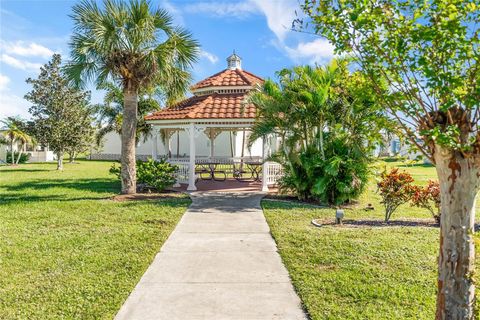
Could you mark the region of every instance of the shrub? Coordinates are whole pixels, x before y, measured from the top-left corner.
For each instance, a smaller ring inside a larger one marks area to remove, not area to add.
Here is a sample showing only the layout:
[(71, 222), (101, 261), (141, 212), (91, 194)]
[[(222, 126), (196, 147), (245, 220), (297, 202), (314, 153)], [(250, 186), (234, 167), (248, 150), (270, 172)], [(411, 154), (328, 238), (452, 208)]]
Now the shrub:
[[(29, 159), (30, 158), (30, 154), (26, 153), (22, 153), (18, 162), (20, 164), (26, 163)], [(11, 163), (12, 155), (10, 151), (6, 153), (6, 161), (7, 163)], [(15, 158), (15, 161), (17, 161), (19, 154), (19, 152), (15, 152), (14, 154)]]
[[(158, 161), (152, 160), (154, 159), (150, 159), (146, 161), (137, 161), (136, 165), (137, 169), (137, 182), (146, 184), (149, 187), (153, 187), (159, 192), (160, 192), (173, 185), (176, 181), (175, 174), (177, 170), (177, 166), (172, 165), (164, 160)], [(109, 171), (113, 174), (120, 178), (121, 171), (121, 167), (113, 164)]]
[(437, 223), (440, 223), (441, 216), (440, 207), (440, 191), (439, 182), (430, 180), (428, 184), (424, 188), (417, 186), (412, 187), (411, 198), (411, 202), (412, 206), (414, 206), (426, 209), (430, 212)]
[(280, 186), (281, 190), (293, 191), (298, 196), (300, 200), (312, 199), (322, 201), (320, 202), (337, 205), (345, 203), (357, 198), (364, 190), (369, 178), (369, 158), (364, 155), (360, 150), (350, 144), (342, 137), (333, 137), (327, 140), (325, 147), (325, 161), (315, 148), (310, 148), (298, 155), (292, 155), (296, 159), (291, 159), (284, 165), (285, 169), (285, 175), (280, 181)]
[(316, 180), (311, 191), (314, 196), (318, 198), (323, 202), (337, 205), (349, 202), (354, 199), (358, 198), (364, 190), (368, 182), (370, 173), (369, 168), (370, 159), (358, 148), (350, 143), (345, 142), (344, 137), (338, 137), (329, 142), (326, 152), (326, 159), (318, 164), (319, 174), (315, 176)]
[(412, 193), (412, 182), (414, 181), (410, 174), (406, 172), (399, 172), (398, 168), (394, 168), (389, 172), (384, 171), (381, 175), (381, 181), (377, 183), (378, 188), (378, 192), (382, 198), (381, 202), (385, 208), (385, 222), (389, 221), (393, 213), (400, 205), (408, 202)]

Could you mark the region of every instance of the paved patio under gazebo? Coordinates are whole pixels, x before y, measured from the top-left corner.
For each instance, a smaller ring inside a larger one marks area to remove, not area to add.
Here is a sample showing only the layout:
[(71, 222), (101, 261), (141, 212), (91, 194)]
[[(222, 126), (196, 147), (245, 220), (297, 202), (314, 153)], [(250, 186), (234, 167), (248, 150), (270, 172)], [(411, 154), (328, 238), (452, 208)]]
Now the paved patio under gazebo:
[[(199, 180), (196, 184), (197, 191), (227, 192), (262, 192), (262, 182), (241, 182), (234, 179), (228, 179), (224, 181), (205, 181)], [(178, 191), (187, 191), (187, 184), (181, 184), (180, 187), (175, 187), (171, 189)], [(278, 188), (274, 185), (270, 185), (268, 189), (268, 193), (273, 194), (278, 192)]]

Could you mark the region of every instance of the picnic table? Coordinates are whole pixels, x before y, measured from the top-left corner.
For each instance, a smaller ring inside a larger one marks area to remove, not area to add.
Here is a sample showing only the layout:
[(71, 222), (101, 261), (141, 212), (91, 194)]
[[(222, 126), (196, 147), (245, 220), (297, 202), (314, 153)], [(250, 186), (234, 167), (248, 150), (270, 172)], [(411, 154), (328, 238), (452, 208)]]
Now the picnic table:
[[(227, 173), (233, 173), (233, 177), (238, 181), (246, 182), (247, 181), (261, 181), (260, 175), (263, 163), (260, 161), (246, 161), (228, 163), (217, 161), (208, 161), (196, 164), (196, 172), (199, 176), (200, 179), (204, 180), (225, 181), (227, 178)], [(231, 165), (233, 170), (229, 171), (226, 167), (230, 166)]]

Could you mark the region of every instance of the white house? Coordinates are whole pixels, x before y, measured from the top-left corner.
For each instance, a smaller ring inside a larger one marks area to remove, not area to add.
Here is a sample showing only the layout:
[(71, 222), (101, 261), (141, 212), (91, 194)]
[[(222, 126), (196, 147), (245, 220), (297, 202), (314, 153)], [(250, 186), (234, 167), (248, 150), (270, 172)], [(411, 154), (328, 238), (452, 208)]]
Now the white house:
[[(48, 149), (48, 146), (44, 147), (39, 145), (35, 146), (27, 144), (23, 146), (22, 153), (29, 154), (29, 158), (28, 162), (45, 162), (54, 161), (55, 159), (54, 153)], [(7, 152), (11, 151), (10, 143), (6, 144), (0, 144), (0, 162), (6, 162), (7, 156)], [(18, 152), (22, 147), (18, 141), (14, 141), (13, 146), (13, 151)], [(4, 135), (6, 131), (0, 130), (0, 134)]]

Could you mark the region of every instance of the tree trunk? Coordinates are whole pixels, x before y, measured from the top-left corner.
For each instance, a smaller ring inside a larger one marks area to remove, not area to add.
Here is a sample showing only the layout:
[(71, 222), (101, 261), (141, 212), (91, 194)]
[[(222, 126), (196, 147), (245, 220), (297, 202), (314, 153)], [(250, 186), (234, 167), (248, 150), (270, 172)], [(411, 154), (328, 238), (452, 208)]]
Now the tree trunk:
[(242, 136), (242, 143), (241, 156), (240, 165), (240, 169), (241, 173), (243, 171), (244, 151), (245, 147), (246, 133), (245, 129), (243, 129)]
[(179, 148), (180, 144), (179, 137), (179, 130), (177, 130), (177, 137), (176, 152), (176, 157), (179, 158)]
[(325, 160), (324, 144), (323, 133), (323, 128), (324, 127), (320, 128), (319, 137), (320, 135), (320, 148), (322, 160)]
[(137, 117), (138, 95), (138, 90), (135, 88), (131, 88), (127, 85), (124, 89), (124, 105), (123, 110), (122, 131), (121, 133), (122, 137), (121, 160), (121, 179), (122, 185), (121, 194), (132, 194), (136, 193), (136, 157), (135, 152), (136, 142), (135, 144), (136, 136)]
[(75, 161), (75, 151), (71, 151), (70, 153), (69, 151), (69, 163), (74, 163)]
[(13, 147), (14, 144), (12, 139), (11, 141), (10, 149), (11, 153), (11, 164), (14, 165), (15, 163), (15, 157)]
[(17, 158), (15, 162), (16, 165), (18, 165), (22, 154), (23, 152), (24, 145), (22, 145), (19, 151)]
[(61, 152), (57, 152), (57, 170), (63, 170), (63, 156), (64, 156), (63, 152), (59, 151)]
[(438, 286), (436, 320), (446, 320), (473, 319), (474, 290), (475, 291), (473, 278), (475, 257), (474, 252), (474, 241), (473, 237), (475, 216), (475, 199), (480, 186), (480, 156), (465, 158), (457, 152), (451, 152), (436, 145), (434, 157), (440, 185), (441, 197), (441, 208), (442, 216), (440, 224), (440, 247), (438, 261)]

